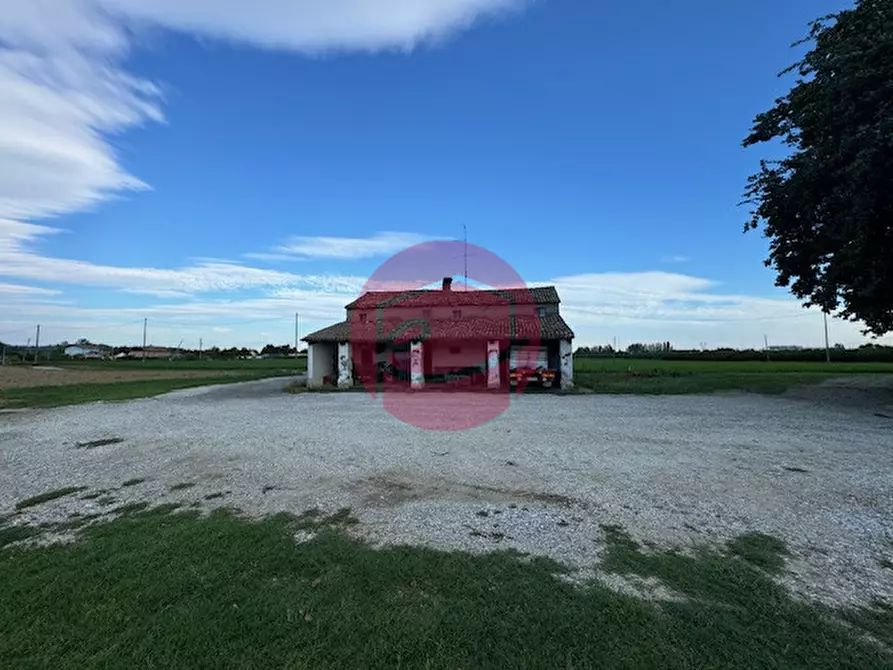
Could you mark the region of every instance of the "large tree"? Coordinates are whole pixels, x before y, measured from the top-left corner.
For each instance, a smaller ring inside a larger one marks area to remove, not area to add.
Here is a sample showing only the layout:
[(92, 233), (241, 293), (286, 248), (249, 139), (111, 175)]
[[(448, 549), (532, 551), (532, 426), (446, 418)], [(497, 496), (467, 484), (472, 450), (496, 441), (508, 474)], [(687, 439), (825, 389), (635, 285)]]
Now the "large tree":
[(779, 139), (788, 147), (789, 157), (779, 161), (761, 161), (759, 172), (749, 178), (745, 198), (753, 207), (746, 229), (761, 228), (770, 242), (770, 254), (765, 263), (777, 271), (776, 285), (789, 287), (806, 306), (815, 306), (854, 321), (864, 321), (867, 334), (880, 335), (893, 330), (893, 0), (856, 0), (855, 7), (811, 22), (809, 36), (797, 44), (810, 43), (811, 49), (802, 60), (783, 72), (799, 75), (792, 89), (768, 111), (757, 116), (744, 147)]

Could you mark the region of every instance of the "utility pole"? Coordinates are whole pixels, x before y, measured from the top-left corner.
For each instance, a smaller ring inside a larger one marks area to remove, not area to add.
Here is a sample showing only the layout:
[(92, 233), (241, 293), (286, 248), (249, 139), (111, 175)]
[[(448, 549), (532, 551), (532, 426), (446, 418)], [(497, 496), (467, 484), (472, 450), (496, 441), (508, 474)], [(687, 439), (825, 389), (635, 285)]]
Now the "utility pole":
[(830, 354), (829, 339), (828, 327), (827, 312), (823, 310), (824, 324), (824, 334), (826, 354), (826, 362), (829, 363), (831, 362)]
[(203, 352), (203, 342), (202, 338), (200, 338), (199, 343), (199, 360), (203, 359), (202, 358)]
[(39, 354), (40, 348), (39, 350), (40, 332), (40, 327), (39, 323), (36, 327), (35, 351), (35, 355), (34, 362), (36, 363), (38, 362)]
[(295, 312), (295, 332), (294, 337), (295, 357), (297, 361), (298, 348), (299, 340), (299, 313)]
[(143, 332), (142, 358), (144, 363), (146, 359), (146, 353), (147, 331), (147, 323), (148, 319), (144, 317)]
[(770, 362), (770, 357), (768, 341), (767, 335), (764, 335), (764, 343), (766, 355), (766, 360)]
[(6, 345), (3, 345), (2, 354), (2, 358), (0, 358), (0, 365), (5, 365), (6, 363)]

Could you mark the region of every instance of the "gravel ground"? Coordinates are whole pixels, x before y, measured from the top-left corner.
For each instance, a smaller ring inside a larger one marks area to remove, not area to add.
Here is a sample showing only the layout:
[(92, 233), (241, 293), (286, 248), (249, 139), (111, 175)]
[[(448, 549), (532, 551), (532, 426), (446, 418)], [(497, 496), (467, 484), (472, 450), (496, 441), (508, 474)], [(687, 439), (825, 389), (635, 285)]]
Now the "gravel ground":
[[(525, 396), (498, 419), (464, 432), (427, 432), (397, 421), (366, 393), (282, 395), (282, 379), (231, 387), (184, 390), (156, 398), (112, 405), (97, 404), (0, 416), (0, 515), (11, 513), (19, 500), (66, 486), (86, 486), (89, 490), (23, 510), (14, 522), (66, 520), (70, 514), (106, 513), (129, 501), (179, 502), (234, 506), (252, 514), (351, 507), (361, 522), (353, 531), (377, 543), (405, 543), (479, 551), (514, 548), (553, 557), (589, 573), (604, 546), (601, 524), (620, 524), (638, 541), (664, 548), (719, 542), (753, 530), (783, 538), (793, 553), (785, 580), (800, 595), (832, 604), (866, 604), (878, 599), (893, 603), (893, 572), (882, 563), (893, 558), (893, 421), (864, 409), (761, 396)], [(117, 440), (98, 446), (84, 443)]]

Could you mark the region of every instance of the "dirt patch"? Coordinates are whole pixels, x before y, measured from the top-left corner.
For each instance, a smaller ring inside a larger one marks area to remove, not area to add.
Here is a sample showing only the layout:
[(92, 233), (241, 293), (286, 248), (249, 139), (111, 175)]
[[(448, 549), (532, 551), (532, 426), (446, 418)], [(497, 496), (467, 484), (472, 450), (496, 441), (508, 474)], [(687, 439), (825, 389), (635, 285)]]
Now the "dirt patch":
[(884, 415), (893, 416), (893, 375), (883, 374), (864, 374), (855, 376), (836, 378), (814, 385), (794, 388), (784, 393), (788, 397), (823, 405), (862, 409)]
[(459, 502), (502, 503), (541, 503), (566, 506), (582, 505), (581, 501), (562, 495), (447, 481), (414, 481), (409, 479), (387, 475), (378, 475), (361, 480), (355, 487), (363, 494), (366, 505), (392, 507), (411, 501), (440, 499)]
[(238, 376), (239, 371), (226, 370), (134, 370), (55, 368), (23, 366), (0, 366), (0, 390), (44, 386), (54, 386), (80, 384), (93, 384), (162, 379), (185, 379)]

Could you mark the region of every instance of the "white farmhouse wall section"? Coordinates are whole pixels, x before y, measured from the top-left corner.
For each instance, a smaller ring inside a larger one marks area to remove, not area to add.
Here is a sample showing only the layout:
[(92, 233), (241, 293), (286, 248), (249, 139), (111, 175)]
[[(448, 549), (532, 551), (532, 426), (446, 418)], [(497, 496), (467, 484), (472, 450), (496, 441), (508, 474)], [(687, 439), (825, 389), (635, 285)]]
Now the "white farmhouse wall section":
[(338, 388), (348, 388), (353, 386), (351, 351), (351, 347), (349, 342), (338, 343)]
[(420, 389), (424, 387), (424, 366), (423, 343), (419, 341), (411, 342), (410, 356), (411, 372), (411, 388), (416, 389)]
[(333, 365), (334, 344), (323, 342), (319, 342), (308, 345), (308, 387), (317, 387), (322, 386), (326, 377), (330, 377), (335, 374), (334, 363)]
[(315, 365), (314, 361), (315, 355), (315, 344), (309, 344), (307, 351), (307, 372), (308, 386), (315, 382), (316, 380), (314, 376)]
[(560, 384), (561, 388), (566, 389), (573, 388), (574, 384), (573, 377), (573, 355), (572, 344), (570, 340), (560, 340)]
[(499, 388), (501, 384), (499, 359), (500, 351), (500, 343), (497, 341), (488, 341), (487, 358), (488, 388), (494, 389)]

